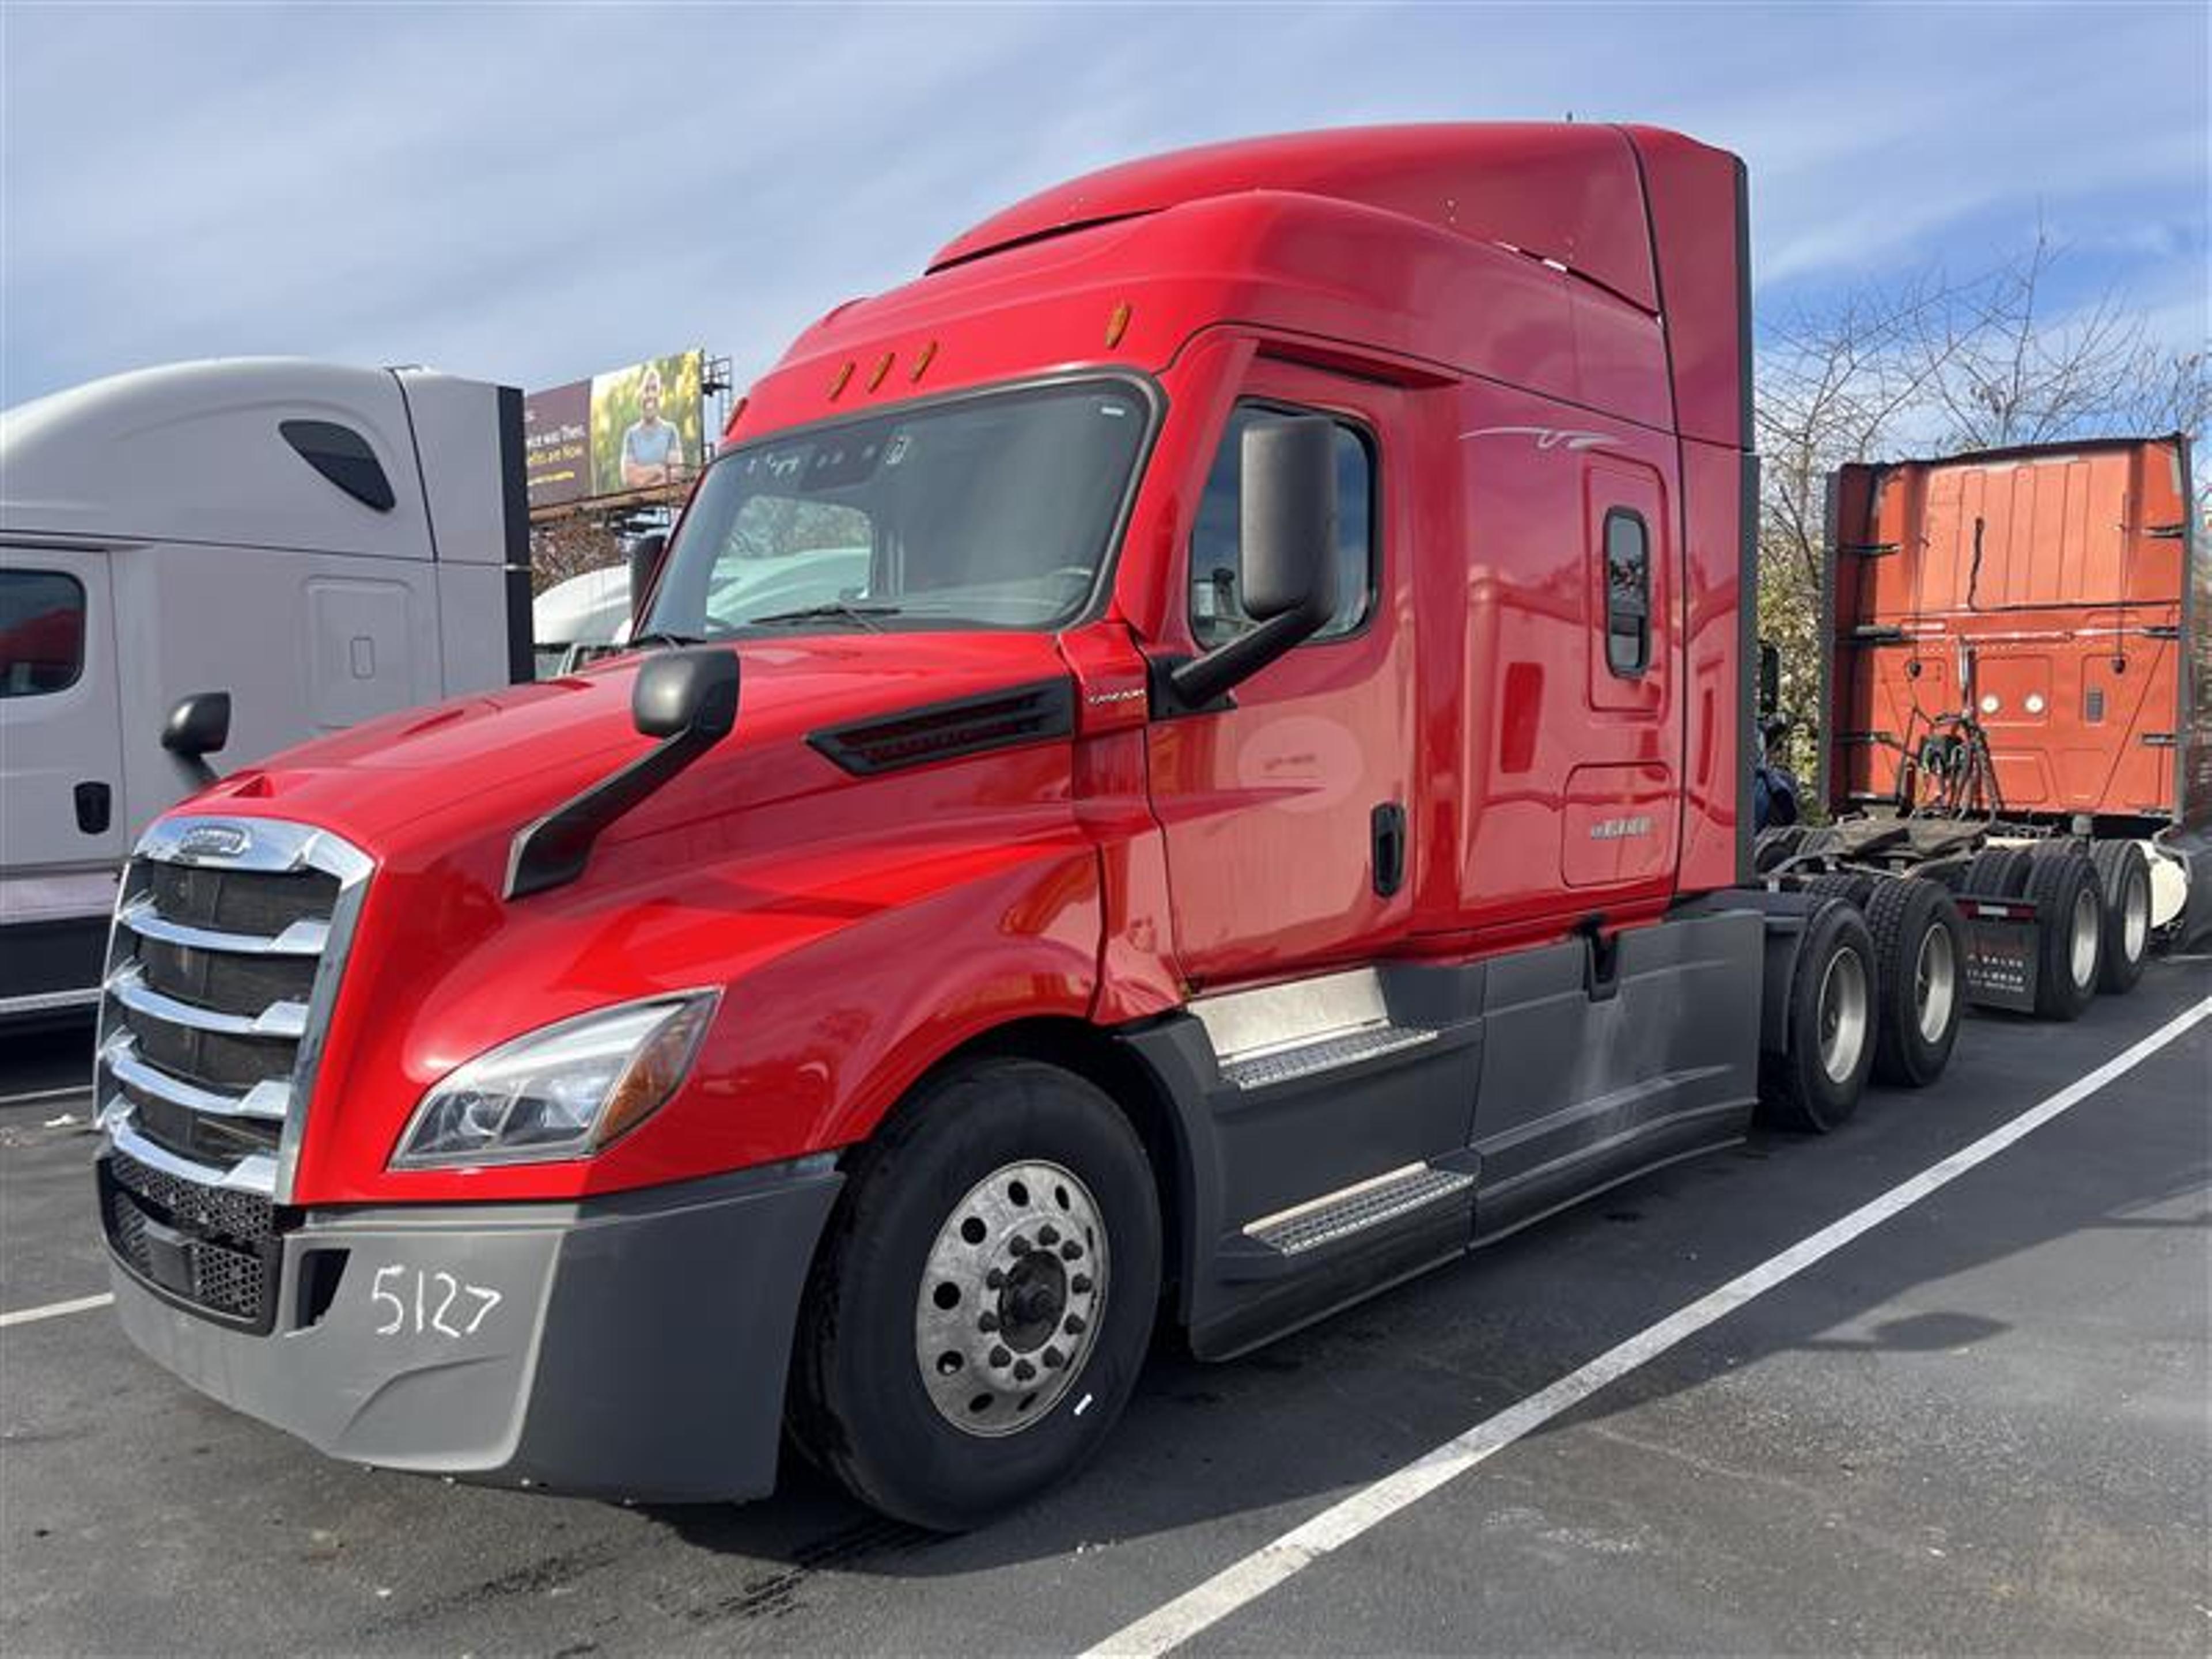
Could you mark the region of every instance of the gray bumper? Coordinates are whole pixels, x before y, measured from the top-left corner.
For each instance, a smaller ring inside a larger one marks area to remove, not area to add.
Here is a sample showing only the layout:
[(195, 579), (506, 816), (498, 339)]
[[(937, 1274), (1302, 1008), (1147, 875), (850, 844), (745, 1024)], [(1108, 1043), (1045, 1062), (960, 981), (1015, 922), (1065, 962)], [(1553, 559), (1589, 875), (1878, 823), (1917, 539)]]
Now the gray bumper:
[(604, 1496), (668, 1501), (734, 1499), (763, 1495), (774, 1487), (792, 1327), (813, 1249), (842, 1180), (827, 1158), (575, 1204), (451, 1206), (314, 1212), (283, 1237), (272, 1332), (265, 1336), (228, 1327), (179, 1306), (110, 1253), (118, 1308), (125, 1332), (149, 1356), (224, 1404), (297, 1435), (330, 1455), (380, 1466)]

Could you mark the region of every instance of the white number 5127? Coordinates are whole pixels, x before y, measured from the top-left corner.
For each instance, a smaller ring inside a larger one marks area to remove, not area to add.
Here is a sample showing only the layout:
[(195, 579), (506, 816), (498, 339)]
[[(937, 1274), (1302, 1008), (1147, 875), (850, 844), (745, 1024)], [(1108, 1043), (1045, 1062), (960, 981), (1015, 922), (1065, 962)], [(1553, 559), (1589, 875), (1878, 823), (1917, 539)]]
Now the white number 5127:
[(503, 1298), (501, 1292), (488, 1287), (465, 1283), (449, 1272), (388, 1264), (375, 1270), (369, 1299), (380, 1313), (389, 1310), (389, 1317), (374, 1328), (374, 1334), (389, 1337), (411, 1329), (416, 1334), (427, 1332), (453, 1339), (473, 1334)]

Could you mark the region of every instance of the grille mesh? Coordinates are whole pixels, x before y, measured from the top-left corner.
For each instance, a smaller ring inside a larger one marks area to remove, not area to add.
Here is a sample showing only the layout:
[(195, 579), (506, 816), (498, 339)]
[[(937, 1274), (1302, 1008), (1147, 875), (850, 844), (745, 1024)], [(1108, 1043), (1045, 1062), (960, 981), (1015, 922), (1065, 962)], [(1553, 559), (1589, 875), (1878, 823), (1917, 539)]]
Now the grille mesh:
[(338, 888), (337, 878), (320, 871), (274, 872), (230, 870), (206, 866), (156, 863), (148, 866), (149, 886), (159, 914), (166, 920), (204, 928), (274, 936), (298, 920), (328, 918), (335, 906)]

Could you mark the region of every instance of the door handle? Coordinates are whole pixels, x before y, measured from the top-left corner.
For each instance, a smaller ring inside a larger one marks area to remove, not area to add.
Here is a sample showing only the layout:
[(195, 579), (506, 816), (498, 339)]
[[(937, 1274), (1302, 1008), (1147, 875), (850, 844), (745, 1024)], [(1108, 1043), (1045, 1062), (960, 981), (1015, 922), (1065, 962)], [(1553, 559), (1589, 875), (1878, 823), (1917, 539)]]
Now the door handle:
[(74, 786), (74, 802), (76, 823), (81, 832), (88, 835), (102, 835), (109, 829), (112, 819), (112, 792), (108, 784), (100, 781), (82, 781)]
[(1386, 898), (1395, 895), (1401, 887), (1405, 875), (1407, 845), (1407, 819), (1403, 805), (1395, 802), (1378, 805), (1372, 811), (1370, 817), (1372, 886), (1376, 896)]

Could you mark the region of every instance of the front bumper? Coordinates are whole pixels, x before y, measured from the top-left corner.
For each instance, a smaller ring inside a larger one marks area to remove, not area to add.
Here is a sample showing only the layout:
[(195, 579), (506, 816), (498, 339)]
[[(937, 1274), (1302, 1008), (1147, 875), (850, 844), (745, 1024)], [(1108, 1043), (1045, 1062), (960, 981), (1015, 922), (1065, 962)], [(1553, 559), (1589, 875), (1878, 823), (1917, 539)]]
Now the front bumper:
[(308, 1212), (270, 1241), (271, 1309), (265, 1336), (188, 1310), (149, 1273), (110, 1250), (118, 1310), (127, 1334), (148, 1355), (213, 1398), (346, 1460), (466, 1479), (647, 1501), (731, 1500), (763, 1495), (774, 1488), (791, 1335), (810, 1261), (842, 1179), (828, 1157), (576, 1203), (403, 1206)]

